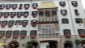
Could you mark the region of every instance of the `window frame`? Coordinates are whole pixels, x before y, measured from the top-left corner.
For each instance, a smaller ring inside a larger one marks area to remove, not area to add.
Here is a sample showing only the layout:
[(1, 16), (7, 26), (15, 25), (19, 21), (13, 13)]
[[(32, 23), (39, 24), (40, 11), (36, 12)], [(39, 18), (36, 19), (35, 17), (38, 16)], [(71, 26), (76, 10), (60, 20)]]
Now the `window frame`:
[(24, 8), (25, 10), (29, 9), (30, 5), (31, 4), (24, 4)]
[(15, 35), (19, 36), (19, 32), (21, 32), (19, 30), (15, 30), (14, 32), (13, 30), (13, 37)]
[(20, 34), (21, 35), (19, 36), (24, 35), (26, 36), (27, 32), (26, 30), (22, 30)]
[(13, 6), (11, 4), (6, 4), (6, 9), (9, 9)]
[(60, 11), (62, 15), (66, 16), (67, 14), (67, 10), (65, 9), (63, 9)]
[(2, 30), (1, 29), (0, 34), (2, 34), (2, 37), (0, 37), (1, 39), (4, 35), (5, 37), (5, 32), (6, 31)]
[(67, 18), (63, 18), (62, 20), (62, 24), (69, 24), (69, 20)]
[[(22, 26), (25, 27), (28, 25), (28, 20), (22, 20)], [(24, 24), (25, 24), (25, 25), (24, 26)]]
[[(83, 23), (83, 21), (82, 18), (75, 18), (75, 21), (76, 23)], [(80, 19), (78, 20), (78, 19)], [(79, 21), (80, 20), (80, 21)]]
[(35, 17), (38, 15), (38, 11), (32, 11), (32, 16)]
[(0, 16), (3, 16), (3, 12), (0, 12)]
[[(38, 6), (38, 3), (32, 3), (33, 10), (34, 8), (35, 10)], [(35, 4), (36, 4), (36, 5), (35, 6)]]
[(15, 9), (19, 6), (17, 4), (12, 4), (12, 9)]
[(66, 6), (66, 2), (65, 1), (61, 1), (60, 3), (59, 1), (60, 6), (65, 7)]
[(37, 31), (35, 30), (31, 30), (30, 32), (30, 36), (33, 35), (37, 36)]
[(23, 15), (25, 18), (29, 16), (29, 12), (28, 11), (24, 11), (26, 12), (23, 12)]
[(74, 10), (75, 14), (75, 15), (79, 15), (79, 13), (78, 9), (76, 9)]
[(8, 23), (8, 21), (2, 21), (1, 25), (2, 24), (3, 24), (7, 25)]
[(12, 36), (12, 31), (10, 30), (8, 31), (6, 31), (6, 37), (8, 38)]
[(16, 20), (15, 23), (15, 25), (21, 25), (22, 23), (22, 21), (20, 20)]
[(64, 29), (63, 31), (65, 36), (65, 34), (67, 34), (71, 35), (71, 30), (69, 29)]
[(0, 4), (0, 8), (1, 10), (5, 8), (5, 4)]
[(37, 20), (31, 20), (31, 25), (34, 27), (38, 26), (37, 25)]
[(17, 16), (19, 19), (22, 15), (23, 17), (23, 12), (17, 12)]
[[(79, 6), (78, 5), (78, 2), (76, 1), (71, 1), (71, 4), (75, 7)], [(74, 4), (74, 2), (75, 2), (75, 3)]]
[(7, 18), (10, 14), (10, 12), (4, 12), (4, 18)]
[(13, 25), (14, 25), (14, 20), (11, 20), (7, 23)]

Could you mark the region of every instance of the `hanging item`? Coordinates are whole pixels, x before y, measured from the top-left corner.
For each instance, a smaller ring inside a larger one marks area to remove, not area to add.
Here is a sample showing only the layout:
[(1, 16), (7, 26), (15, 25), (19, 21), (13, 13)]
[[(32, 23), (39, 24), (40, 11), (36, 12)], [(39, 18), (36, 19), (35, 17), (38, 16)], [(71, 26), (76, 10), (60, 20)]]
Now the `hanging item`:
[(28, 20), (23, 20), (22, 22), (22, 26), (25, 27), (28, 25)]
[(13, 33), (13, 38), (16, 38), (14, 39), (18, 38), (19, 34), (19, 31), (17, 30), (16, 29)]
[(36, 17), (38, 12), (36, 11), (32, 11), (32, 16), (35, 17)]
[(12, 27), (14, 23), (14, 20), (10, 20), (8, 23), (8, 27)]
[(4, 12), (4, 18), (9, 18), (7, 17), (11, 14), (8, 12)]
[(8, 31), (6, 31), (6, 38), (10, 38), (12, 34), (12, 31), (10, 30)]
[(5, 21), (2, 21), (1, 26), (2, 27), (4, 28), (7, 24), (9, 22)]
[(3, 12), (0, 12), (0, 19), (3, 15)]
[(23, 14), (23, 12), (17, 12), (17, 17), (20, 18)]
[(13, 18), (16, 16), (16, 12), (11, 12), (10, 17)]
[(26, 30), (22, 30), (20, 34), (21, 39), (24, 39), (26, 37), (27, 31)]
[(23, 12), (23, 17), (25, 17), (25, 18), (29, 16), (29, 12)]
[(0, 10), (3, 10), (5, 8), (5, 4), (0, 4)]
[(15, 10), (16, 9), (18, 5), (16, 4), (12, 4), (12, 9)]
[(34, 27), (36, 27), (37, 23), (37, 20), (31, 20), (31, 25)]
[(24, 4), (24, 6), (25, 10), (29, 9), (30, 5), (31, 4)]
[(66, 5), (65, 1), (61, 1), (60, 3), (59, 1), (60, 6), (65, 7)]
[(38, 7), (38, 3), (33, 3), (32, 5), (33, 9), (36, 9)]

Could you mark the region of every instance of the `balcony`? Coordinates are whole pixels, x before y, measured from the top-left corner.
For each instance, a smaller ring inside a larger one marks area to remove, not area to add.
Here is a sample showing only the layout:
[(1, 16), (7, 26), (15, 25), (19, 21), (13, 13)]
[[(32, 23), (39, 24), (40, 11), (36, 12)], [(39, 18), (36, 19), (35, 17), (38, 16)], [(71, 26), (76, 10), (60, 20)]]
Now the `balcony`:
[(38, 37), (41, 38), (55, 38), (59, 37), (59, 33), (52, 33), (50, 34), (38, 34)]

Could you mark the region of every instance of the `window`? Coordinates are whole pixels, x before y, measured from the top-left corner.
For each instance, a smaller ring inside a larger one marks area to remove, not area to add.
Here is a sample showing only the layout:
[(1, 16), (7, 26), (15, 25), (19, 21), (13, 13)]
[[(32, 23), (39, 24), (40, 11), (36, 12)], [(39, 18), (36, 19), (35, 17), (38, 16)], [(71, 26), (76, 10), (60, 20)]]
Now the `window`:
[(16, 29), (13, 33), (13, 37), (16, 38), (19, 36), (19, 31), (17, 30)]
[(25, 27), (27, 26), (28, 22), (28, 20), (23, 20), (22, 22), (22, 26)]
[(19, 36), (24, 35), (26, 36), (27, 32), (26, 30), (22, 30), (20, 34), (21, 35)]
[(65, 16), (66, 14), (67, 16), (67, 10), (61, 10), (61, 14)]
[(19, 4), (19, 9), (22, 9), (23, 8), (23, 4)]
[(0, 19), (3, 15), (3, 12), (0, 12)]
[(71, 34), (71, 31), (68, 29), (64, 29), (64, 35), (67, 34)]
[(32, 6), (35, 10), (38, 6), (38, 3), (33, 3)]
[(8, 30), (10, 31), (6, 31), (6, 37), (9, 38), (11, 37), (12, 33), (12, 31)]
[(36, 37), (37, 35), (37, 31), (36, 30), (32, 30), (30, 33), (30, 35), (31, 39), (37, 38)]
[(27, 10), (30, 6), (30, 4), (24, 4), (24, 8)]
[(68, 24), (69, 22), (69, 20), (65, 18), (66, 19), (62, 19), (62, 23), (64, 24)]
[(6, 26), (8, 22), (6, 21), (2, 21), (1, 26), (1, 27), (5, 27)]
[(7, 26), (7, 21), (2, 21), (2, 24), (6, 24)]
[(12, 9), (16, 9), (17, 8), (17, 4), (12, 4)]
[(83, 23), (82, 19), (81, 18), (77, 18), (75, 19), (76, 23)]
[(57, 15), (57, 11), (56, 10), (52, 10), (52, 16), (53, 16)]
[(9, 18), (7, 17), (11, 14), (8, 12), (4, 12), (4, 18)]
[(29, 16), (29, 12), (24, 12), (23, 15), (25, 18)]
[(1, 20), (0, 23), (1, 25)]
[(15, 15), (16, 17), (16, 12), (11, 12), (11, 13), (10, 17), (13, 18), (14, 18)]
[(15, 25), (21, 25), (22, 23), (22, 21), (21, 20), (17, 20), (15, 23)]
[(78, 32), (81, 37), (85, 37), (85, 30), (83, 29), (78, 29)]
[(64, 1), (60, 1), (62, 2), (59, 2), (60, 6), (64, 7), (66, 4)]
[(17, 17), (20, 18), (23, 14), (23, 12), (17, 12)]
[(8, 27), (12, 27), (13, 23), (14, 25), (14, 20), (10, 20), (8, 23)]
[(34, 35), (37, 36), (37, 31), (36, 30), (32, 30), (30, 33), (30, 35)]
[(50, 15), (50, 11), (45, 11), (45, 16), (49, 17)]
[(78, 33), (81, 34), (85, 34), (85, 30), (83, 29), (78, 29)]
[(44, 14), (44, 12), (43, 11), (39, 11), (39, 16), (43, 16)]
[(0, 31), (0, 38), (1, 38), (5, 35), (5, 31)]
[(10, 9), (12, 5), (10, 4), (6, 4), (6, 9)]
[(35, 17), (36, 17), (38, 12), (36, 11), (32, 11), (32, 16)]
[(31, 25), (34, 27), (36, 27), (37, 23), (37, 20), (31, 20)]
[(0, 4), (0, 9), (4, 9), (5, 8), (5, 4)]
[(20, 35), (22, 39), (26, 37), (27, 31), (26, 30), (22, 30), (20, 34)]
[(68, 29), (64, 29), (64, 33), (65, 37), (69, 38), (71, 34), (71, 31)]
[(77, 1), (73, 1), (71, 2), (74, 7), (77, 7), (78, 5)]
[(79, 15), (79, 13), (77, 9), (73, 10), (75, 11), (75, 15)]

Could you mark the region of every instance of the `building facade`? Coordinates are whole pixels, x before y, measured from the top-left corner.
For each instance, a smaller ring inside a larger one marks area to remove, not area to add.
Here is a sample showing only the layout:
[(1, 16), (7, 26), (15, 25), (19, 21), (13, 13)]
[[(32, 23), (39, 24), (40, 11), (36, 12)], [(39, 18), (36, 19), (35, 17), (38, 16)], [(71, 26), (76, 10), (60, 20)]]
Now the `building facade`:
[(8, 48), (6, 47), (11, 48), (75, 48), (81, 45), (81, 47), (85, 47), (85, 16), (84, 11), (81, 0), (2, 0), (0, 4), (0, 48)]

